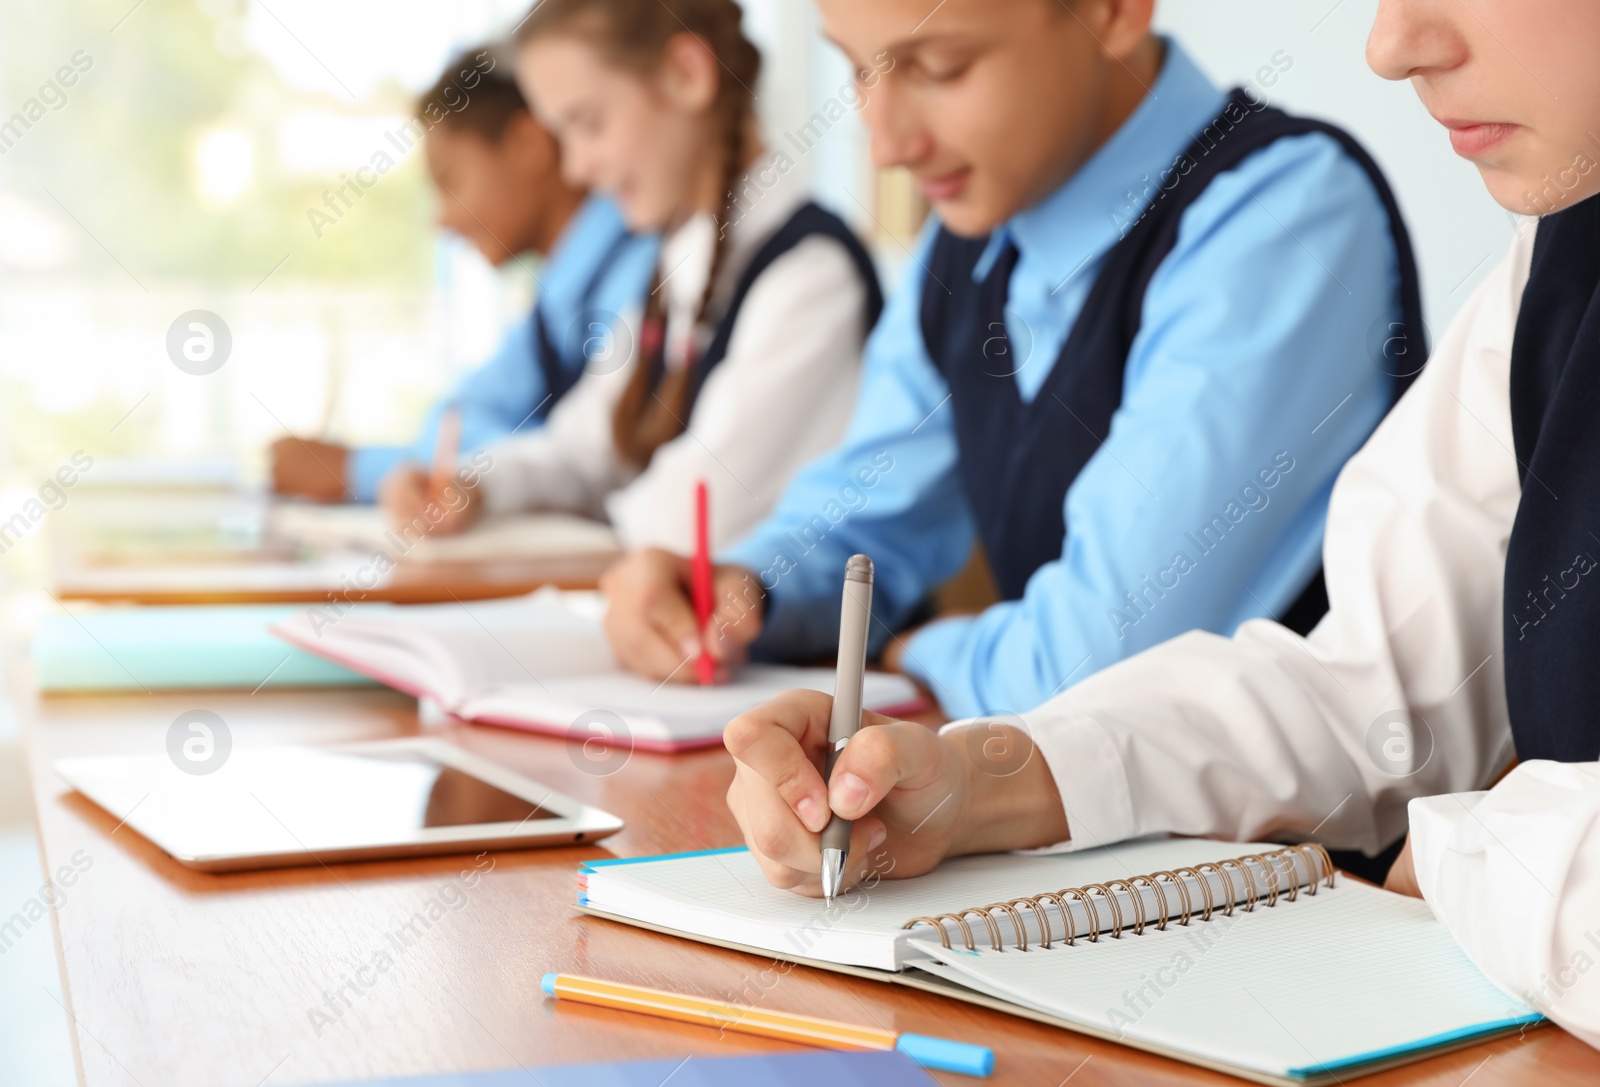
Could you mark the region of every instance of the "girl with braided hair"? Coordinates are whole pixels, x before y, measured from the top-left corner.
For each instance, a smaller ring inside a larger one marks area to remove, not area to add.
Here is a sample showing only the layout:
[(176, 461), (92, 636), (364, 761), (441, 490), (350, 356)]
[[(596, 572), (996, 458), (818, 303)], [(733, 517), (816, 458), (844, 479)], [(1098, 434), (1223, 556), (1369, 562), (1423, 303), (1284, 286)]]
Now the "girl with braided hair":
[(561, 140), (568, 179), (612, 196), (631, 230), (663, 235), (659, 262), (641, 314), (590, 314), (571, 334), (590, 346), (588, 371), (539, 432), (499, 445), (463, 520), (483, 511), (561, 509), (610, 519), (625, 545), (692, 549), (694, 483), (705, 478), (712, 492), (712, 543), (728, 545), (763, 517), (796, 470), (839, 438), (854, 399), (863, 339), (879, 313), (881, 297), (871, 260), (845, 223), (811, 202), (792, 174), (795, 163), (763, 146), (753, 103), (762, 57), (743, 32), (741, 10), (734, 0), (543, 0), (516, 30), (520, 80), (539, 116)]

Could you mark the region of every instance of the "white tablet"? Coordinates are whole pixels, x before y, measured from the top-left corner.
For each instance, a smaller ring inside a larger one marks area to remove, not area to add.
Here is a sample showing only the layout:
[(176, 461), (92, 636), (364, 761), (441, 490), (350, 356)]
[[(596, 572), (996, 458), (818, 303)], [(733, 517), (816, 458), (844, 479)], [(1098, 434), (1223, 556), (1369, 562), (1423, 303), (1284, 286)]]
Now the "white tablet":
[(216, 770), (202, 774), (186, 771), (165, 754), (65, 758), (55, 763), (56, 772), (85, 795), (186, 866), (209, 872), (589, 842), (621, 830), (621, 820), (444, 742), (418, 738), (321, 747), (236, 748)]

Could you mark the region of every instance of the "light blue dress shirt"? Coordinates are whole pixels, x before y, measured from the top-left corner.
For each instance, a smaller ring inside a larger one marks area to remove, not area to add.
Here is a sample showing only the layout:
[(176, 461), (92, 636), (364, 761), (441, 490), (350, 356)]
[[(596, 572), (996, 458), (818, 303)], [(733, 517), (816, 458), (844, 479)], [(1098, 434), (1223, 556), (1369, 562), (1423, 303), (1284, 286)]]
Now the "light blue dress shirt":
[[(907, 643), (903, 667), (927, 684), (951, 716), (1023, 711), (1122, 658), (1193, 628), (1227, 634), (1246, 619), (1279, 615), (1294, 602), (1319, 566), (1327, 503), (1335, 475), (1386, 413), (1393, 385), (1367, 347), (1371, 330), (1399, 317), (1398, 260), (1385, 210), (1368, 176), (1330, 136), (1311, 134), (1280, 139), (1216, 178), (1183, 215), (1176, 244), (1149, 284), (1110, 434), (1066, 492), (1064, 551), (1032, 575), (1021, 598), (922, 627)], [(925, 351), (919, 321), (924, 269), (938, 225), (931, 222), (869, 343), (855, 413), (840, 445), (797, 475), (769, 520), (718, 558), (757, 570), (770, 593), (758, 655), (799, 659), (833, 651), (843, 570), (849, 554), (863, 551), (875, 559), (875, 649), (880, 650), (934, 588), (963, 568), (976, 534), (961, 484), (949, 389)], [(1226, 98), (1170, 40), (1161, 76), (1133, 115), (1075, 176), (1001, 228), (1019, 247), (1005, 316), (1023, 398), (1036, 395), (1079, 313), (1105, 255), (1146, 206), (1164, 171), (1219, 112)], [(981, 279), (1000, 243), (999, 231), (973, 275)]]
[[(507, 333), (493, 356), (468, 374), (429, 411), (415, 440), (407, 445), (361, 447), (350, 451), (348, 483), (360, 502), (374, 502), (381, 478), (402, 461), (431, 464), (440, 418), (451, 407), (461, 412), (461, 450), (481, 449), (509, 435), (541, 426), (545, 415), (533, 416), (549, 393), (537, 357), (538, 349), (531, 317), (518, 321)], [(539, 304), (552, 342), (559, 344), (586, 310), (618, 315), (638, 306), (647, 291), (656, 260), (657, 238), (629, 237), (619, 211), (609, 200), (594, 195), (582, 204), (562, 232), (539, 272)]]

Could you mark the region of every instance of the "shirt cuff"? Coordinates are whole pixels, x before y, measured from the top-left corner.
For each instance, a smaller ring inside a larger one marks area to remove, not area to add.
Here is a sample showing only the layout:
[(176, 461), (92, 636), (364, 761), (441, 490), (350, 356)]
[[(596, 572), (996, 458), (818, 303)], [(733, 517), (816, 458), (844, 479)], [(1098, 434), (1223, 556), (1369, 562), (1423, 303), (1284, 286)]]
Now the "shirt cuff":
[(1035, 757), (1043, 757), (1060, 794), (1071, 838), (1051, 845), (1015, 852), (1041, 855), (1097, 848), (1135, 837), (1139, 834), (1121, 754), (1109, 732), (1098, 722), (1083, 713), (1051, 713), (1050, 702), (1025, 715), (1001, 715), (950, 722), (940, 729), (940, 734), (999, 719), (1024, 728), (1034, 741)]
[(1415, 798), (1408, 803), (1409, 839), (1413, 866), (1419, 889), (1438, 917), (1444, 920), (1439, 893), (1439, 873), (1445, 855), (1451, 848), (1457, 827), (1470, 816), (1473, 810), (1488, 793), (1447, 794)]
[(976, 616), (953, 616), (932, 621), (916, 630), (907, 641), (900, 664), (903, 671), (922, 682), (925, 687), (936, 695), (942, 709), (950, 715), (964, 718), (975, 717), (985, 709), (967, 678), (971, 674), (970, 655), (966, 648)]
[(371, 446), (351, 449), (346, 460), (347, 484), (360, 503), (376, 503), (380, 481), (393, 468), (406, 460), (411, 452), (405, 446)]
[(804, 598), (804, 587), (785, 583), (798, 580), (799, 574), (791, 560), (786, 564), (774, 561), (785, 552), (764, 535), (758, 526), (757, 532), (714, 554), (716, 563), (742, 566), (754, 573), (765, 594), (760, 632), (749, 648), (754, 660), (784, 661), (811, 655), (819, 645), (836, 643), (839, 619), (837, 601), (831, 601), (832, 611)]
[(495, 515), (525, 512), (529, 505), (527, 496), (516, 475), (518, 468), (507, 459), (496, 458), (487, 470), (480, 470), (465, 463), (461, 464), (460, 468), (470, 468), (478, 477), (478, 491), (486, 515)]

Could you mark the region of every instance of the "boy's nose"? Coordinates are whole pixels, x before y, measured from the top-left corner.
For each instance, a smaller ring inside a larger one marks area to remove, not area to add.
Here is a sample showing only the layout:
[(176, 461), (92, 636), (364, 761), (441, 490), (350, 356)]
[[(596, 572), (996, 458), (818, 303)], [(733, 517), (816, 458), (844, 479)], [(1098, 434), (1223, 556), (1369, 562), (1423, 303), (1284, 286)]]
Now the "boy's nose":
[(1380, 0), (1379, 10), (1367, 42), (1366, 58), (1370, 68), (1383, 79), (1404, 80), (1421, 71), (1453, 67), (1465, 59), (1463, 40), (1452, 21), (1462, 10), (1461, 5), (1441, 0)]

